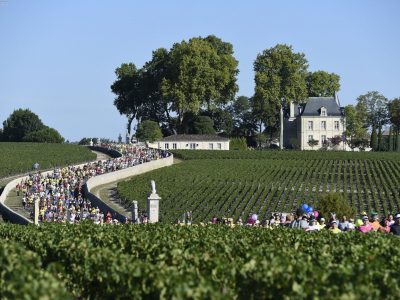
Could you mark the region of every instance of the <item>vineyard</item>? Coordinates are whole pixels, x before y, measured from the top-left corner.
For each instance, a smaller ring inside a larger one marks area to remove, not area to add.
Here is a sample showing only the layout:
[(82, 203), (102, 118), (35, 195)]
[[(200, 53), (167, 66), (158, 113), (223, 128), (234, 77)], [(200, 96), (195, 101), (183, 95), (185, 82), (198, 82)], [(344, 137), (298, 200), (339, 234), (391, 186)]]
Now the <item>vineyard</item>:
[(0, 143), (0, 178), (29, 171), (31, 171), (32, 167), (35, 162), (39, 163), (41, 169), (48, 169), (58, 166), (62, 166), (80, 162), (90, 161), (95, 159), (96, 155), (88, 150), (87, 148), (75, 145), (60, 144), (30, 143)]
[(120, 196), (126, 203), (136, 199), (141, 207), (146, 207), (145, 201), (149, 188), (150, 179), (156, 180), (158, 193), (162, 198), (160, 205), (161, 221), (172, 222), (181, 217), (185, 211), (193, 211), (194, 221), (209, 221), (213, 215), (240, 218), (245, 218), (251, 213), (256, 213), (262, 218), (268, 217), (271, 212), (292, 212), (303, 203), (311, 204), (314, 208), (318, 208), (318, 198), (323, 193), (332, 192), (341, 193), (348, 202), (355, 207), (358, 213), (365, 211), (370, 212), (375, 211), (386, 214), (398, 211), (400, 207), (400, 154), (394, 153), (301, 152), (297, 151), (282, 152), (268, 151), (174, 151), (175, 157), (183, 158), (184, 162), (170, 167), (154, 171), (135, 177), (128, 181), (119, 183), (118, 190)]
[(33, 226), (0, 225), (0, 261), (2, 269), (0, 276), (0, 299), (7, 299), (148, 299), (349, 299), (397, 299), (400, 292), (398, 269), (400, 261), (400, 239), (390, 235), (374, 233), (364, 235), (356, 232), (334, 235), (327, 231), (313, 234), (293, 229), (277, 229), (271, 230), (255, 227), (197, 226), (149, 225), (112, 226), (98, 226), (91, 224), (72, 226), (49, 224), (37, 228)]

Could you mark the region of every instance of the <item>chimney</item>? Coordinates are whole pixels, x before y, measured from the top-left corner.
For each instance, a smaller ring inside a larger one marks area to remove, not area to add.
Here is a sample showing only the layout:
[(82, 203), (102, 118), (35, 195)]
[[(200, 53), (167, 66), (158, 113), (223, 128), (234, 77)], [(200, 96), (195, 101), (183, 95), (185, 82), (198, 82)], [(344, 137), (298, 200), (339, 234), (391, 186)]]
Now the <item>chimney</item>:
[(290, 101), (290, 118), (294, 118), (294, 105), (293, 101)]

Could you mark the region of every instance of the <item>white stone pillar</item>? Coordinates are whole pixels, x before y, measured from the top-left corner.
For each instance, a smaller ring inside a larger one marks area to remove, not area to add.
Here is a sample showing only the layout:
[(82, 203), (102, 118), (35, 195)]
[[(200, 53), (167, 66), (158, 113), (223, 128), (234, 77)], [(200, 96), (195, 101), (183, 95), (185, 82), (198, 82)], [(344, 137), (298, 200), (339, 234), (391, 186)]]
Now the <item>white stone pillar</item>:
[(137, 223), (138, 221), (138, 203), (137, 201), (133, 201), (132, 210), (132, 223)]
[(161, 200), (157, 193), (151, 193), (148, 198), (147, 200), (148, 218), (148, 222), (151, 223), (157, 223), (159, 220), (159, 200)]
[(34, 202), (34, 223), (35, 225), (39, 225), (39, 199), (35, 199)]

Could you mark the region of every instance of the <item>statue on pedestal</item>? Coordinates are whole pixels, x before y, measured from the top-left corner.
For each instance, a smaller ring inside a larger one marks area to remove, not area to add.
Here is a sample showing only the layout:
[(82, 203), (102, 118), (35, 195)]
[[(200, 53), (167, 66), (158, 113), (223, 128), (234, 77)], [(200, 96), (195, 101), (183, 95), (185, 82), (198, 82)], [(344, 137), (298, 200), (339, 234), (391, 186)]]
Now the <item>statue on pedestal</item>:
[(153, 180), (151, 180), (152, 194), (156, 194), (156, 190), (155, 181)]

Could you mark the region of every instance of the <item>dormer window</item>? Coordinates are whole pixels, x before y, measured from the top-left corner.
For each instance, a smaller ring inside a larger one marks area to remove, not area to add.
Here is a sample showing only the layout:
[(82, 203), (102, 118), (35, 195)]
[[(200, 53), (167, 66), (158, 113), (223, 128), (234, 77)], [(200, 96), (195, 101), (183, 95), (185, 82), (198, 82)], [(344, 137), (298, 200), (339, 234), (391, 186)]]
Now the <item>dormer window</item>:
[(325, 107), (321, 107), (320, 112), (320, 116), (326, 117), (327, 115), (327, 111)]

